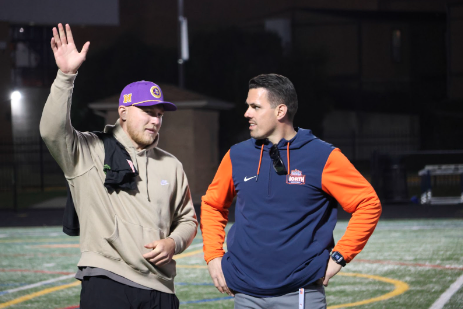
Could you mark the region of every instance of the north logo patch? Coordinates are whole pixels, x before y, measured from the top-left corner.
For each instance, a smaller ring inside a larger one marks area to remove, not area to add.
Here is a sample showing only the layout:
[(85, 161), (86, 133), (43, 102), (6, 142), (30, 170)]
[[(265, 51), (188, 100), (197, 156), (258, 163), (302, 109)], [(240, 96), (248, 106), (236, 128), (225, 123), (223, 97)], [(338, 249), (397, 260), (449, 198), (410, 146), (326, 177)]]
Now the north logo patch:
[(305, 183), (305, 175), (302, 175), (302, 171), (296, 169), (291, 171), (290, 175), (287, 175), (286, 178), (286, 183), (289, 184), (293, 184), (304, 185)]

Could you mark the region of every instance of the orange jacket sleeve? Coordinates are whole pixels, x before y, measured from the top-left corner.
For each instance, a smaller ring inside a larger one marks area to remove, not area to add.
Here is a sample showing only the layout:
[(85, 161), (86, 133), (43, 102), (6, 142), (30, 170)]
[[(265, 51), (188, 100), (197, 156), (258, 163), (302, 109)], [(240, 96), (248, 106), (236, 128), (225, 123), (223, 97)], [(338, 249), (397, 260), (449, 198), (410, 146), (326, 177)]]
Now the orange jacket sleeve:
[(225, 254), (223, 247), (225, 236), (225, 227), (228, 221), (228, 210), (236, 194), (232, 176), (232, 166), (230, 156), (230, 151), (228, 151), (222, 160), (215, 176), (206, 193), (202, 198), (201, 211), (201, 228), (203, 239), (203, 245), (204, 257), (207, 263), (211, 260), (217, 257), (221, 257)]
[(334, 197), (346, 212), (353, 213), (349, 222), (345, 233), (337, 243), (333, 250), (341, 253), (346, 261), (349, 262), (363, 249), (376, 226), (381, 213), (381, 205), (378, 196), (370, 184), (355, 168), (347, 158), (343, 155), (339, 149), (334, 149), (330, 155), (323, 170), (322, 179), (322, 188), (325, 192)]

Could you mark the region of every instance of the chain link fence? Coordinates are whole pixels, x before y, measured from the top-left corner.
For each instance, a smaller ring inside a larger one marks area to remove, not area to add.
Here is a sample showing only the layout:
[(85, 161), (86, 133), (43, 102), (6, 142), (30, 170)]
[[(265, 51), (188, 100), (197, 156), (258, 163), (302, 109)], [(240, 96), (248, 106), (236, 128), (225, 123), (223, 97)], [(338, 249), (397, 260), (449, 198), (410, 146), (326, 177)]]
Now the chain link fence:
[(66, 185), (64, 175), (41, 139), (22, 139), (13, 144), (2, 144), (0, 147), (0, 209), (16, 209), (25, 203), (30, 204), (36, 202), (40, 202), (41, 196), (45, 197), (55, 195), (49, 192), (58, 192), (62, 191), (65, 196)]
[[(413, 202), (421, 193), (421, 181), (418, 172), (426, 166), (432, 164), (463, 164), (463, 150), (435, 151), (425, 151), (411, 150), (419, 146), (412, 144), (417, 140), (398, 136), (371, 136), (360, 138), (356, 137), (340, 136), (335, 139), (331, 137), (328, 141), (341, 149), (357, 168), (372, 184), (383, 202), (388, 203), (401, 202)], [(0, 145), (0, 209), (15, 209), (27, 207), (58, 196), (66, 196), (66, 183), (63, 173), (40, 138), (19, 139), (14, 143)], [(459, 177), (455, 176), (432, 178), (436, 194), (444, 196), (449, 195), (457, 195), (461, 191), (462, 185)]]

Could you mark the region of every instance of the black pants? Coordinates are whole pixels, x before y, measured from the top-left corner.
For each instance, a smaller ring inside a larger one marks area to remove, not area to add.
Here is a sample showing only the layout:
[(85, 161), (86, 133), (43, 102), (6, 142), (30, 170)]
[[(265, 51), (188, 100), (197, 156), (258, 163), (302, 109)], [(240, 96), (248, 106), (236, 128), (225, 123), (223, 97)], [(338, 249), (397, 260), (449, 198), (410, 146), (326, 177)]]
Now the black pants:
[(94, 276), (90, 277), (83, 277), (80, 304), (80, 309), (179, 309), (179, 301), (175, 294), (170, 294), (154, 290), (147, 290), (136, 288), (119, 283), (103, 276)]

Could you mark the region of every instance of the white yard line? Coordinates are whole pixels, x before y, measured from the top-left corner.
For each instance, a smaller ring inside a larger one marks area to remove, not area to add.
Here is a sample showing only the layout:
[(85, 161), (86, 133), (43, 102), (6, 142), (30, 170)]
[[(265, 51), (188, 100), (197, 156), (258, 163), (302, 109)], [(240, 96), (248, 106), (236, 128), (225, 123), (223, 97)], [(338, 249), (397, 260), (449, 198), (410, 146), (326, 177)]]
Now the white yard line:
[(203, 243), (197, 243), (199, 244), (192, 245), (187, 248), (189, 249), (196, 248), (204, 246), (203, 245)]
[(20, 291), (37, 287), (51, 283), (58, 281), (65, 280), (71, 278), (72, 278), (76, 275), (74, 274), (69, 274), (71, 275), (67, 275), (56, 278), (43, 281), (28, 285), (13, 289), (2, 291), (0, 291), (0, 295), (9, 294)]
[(431, 309), (442, 309), (444, 306), (451, 298), (460, 288), (463, 284), (463, 275), (461, 275), (444, 293), (440, 296), (430, 308)]

